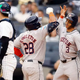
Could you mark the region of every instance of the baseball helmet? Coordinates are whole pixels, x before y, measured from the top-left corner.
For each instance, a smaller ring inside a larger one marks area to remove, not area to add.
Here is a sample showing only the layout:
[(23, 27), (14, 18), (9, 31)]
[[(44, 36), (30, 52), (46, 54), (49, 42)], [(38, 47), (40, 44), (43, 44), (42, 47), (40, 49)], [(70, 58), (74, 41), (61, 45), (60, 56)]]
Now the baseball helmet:
[(67, 14), (69, 15), (65, 18), (71, 20), (72, 22), (72, 26), (75, 27), (78, 21), (78, 16), (73, 13), (69, 13), (71, 14)]
[(11, 7), (10, 6), (7, 2), (1, 2), (0, 5), (0, 12), (2, 13), (9, 14), (10, 12)]
[(27, 29), (28, 28), (30, 30), (38, 29), (38, 28), (42, 25), (38, 22), (41, 21), (41, 18), (39, 18), (36, 16), (32, 16), (28, 18), (24, 23)]

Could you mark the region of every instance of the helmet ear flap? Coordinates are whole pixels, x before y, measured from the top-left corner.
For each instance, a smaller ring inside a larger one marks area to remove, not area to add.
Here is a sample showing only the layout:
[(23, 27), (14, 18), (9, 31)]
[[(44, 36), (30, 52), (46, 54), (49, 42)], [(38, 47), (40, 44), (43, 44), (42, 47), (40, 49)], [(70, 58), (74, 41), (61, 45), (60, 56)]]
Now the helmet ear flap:
[(38, 22), (33, 25), (37, 27), (33, 28), (36, 29), (40, 28), (41, 24)]
[(40, 28), (41, 25), (38, 21), (37, 26), (39, 26)]

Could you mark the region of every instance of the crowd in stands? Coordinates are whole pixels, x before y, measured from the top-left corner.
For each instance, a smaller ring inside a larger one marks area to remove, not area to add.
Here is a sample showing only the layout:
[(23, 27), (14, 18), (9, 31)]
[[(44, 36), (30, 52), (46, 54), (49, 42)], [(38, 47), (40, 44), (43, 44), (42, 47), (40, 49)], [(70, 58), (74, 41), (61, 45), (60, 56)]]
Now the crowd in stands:
[[(42, 17), (42, 21), (41, 22), (42, 26), (43, 26), (48, 23), (49, 23), (48, 14), (46, 17), (45, 13), (47, 13), (43, 11), (45, 11), (43, 7), (43, 9), (39, 9), (39, 3), (36, 3), (36, 0), (14, 0), (16, 1), (10, 0), (0, 0), (1, 1), (5, 1), (9, 4), (11, 5), (11, 14), (9, 15), (10, 19), (15, 20), (21, 23), (22, 23), (28, 18), (33, 15), (35, 15), (39, 17)], [(68, 14), (72, 12), (75, 12), (78, 16), (79, 17), (80, 17), (80, 14), (78, 10), (78, 12), (76, 11), (77, 9), (80, 5), (80, 4), (77, 4), (77, 2), (72, 0), (69, 1), (71, 2), (67, 3), (67, 9), (68, 7), (67, 14)], [(53, 13), (55, 13), (57, 20), (60, 14), (60, 10), (57, 10)], [(77, 27), (78, 26), (77, 28), (80, 32), (80, 27), (79, 29), (80, 25), (80, 18), (79, 18), (78, 23)], [(43, 3), (47, 1), (47, 2), (51, 2), (53, 0), (43, 0)], [(37, 2), (41, 2), (41, 0), (37, 0)], [(42, 6), (45, 7), (45, 6), (46, 5)], [(50, 35), (49, 37), (51, 37)], [(64, 3), (64, 0), (63, 1)], [(65, 23), (65, 20), (64, 21)]]

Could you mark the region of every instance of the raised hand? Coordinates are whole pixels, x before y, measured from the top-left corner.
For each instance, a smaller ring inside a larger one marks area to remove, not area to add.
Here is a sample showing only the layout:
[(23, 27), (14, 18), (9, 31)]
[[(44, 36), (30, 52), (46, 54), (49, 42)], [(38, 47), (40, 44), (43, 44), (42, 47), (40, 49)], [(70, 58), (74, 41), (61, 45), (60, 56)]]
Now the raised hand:
[(63, 9), (60, 5), (61, 11), (61, 16), (65, 17), (65, 14), (67, 10), (67, 8), (64, 4)]

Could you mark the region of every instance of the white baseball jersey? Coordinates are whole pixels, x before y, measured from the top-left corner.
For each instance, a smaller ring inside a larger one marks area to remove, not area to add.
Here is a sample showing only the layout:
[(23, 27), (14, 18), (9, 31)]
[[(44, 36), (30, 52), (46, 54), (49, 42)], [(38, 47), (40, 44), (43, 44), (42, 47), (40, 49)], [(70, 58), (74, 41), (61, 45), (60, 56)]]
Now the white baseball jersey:
[(24, 55), (23, 60), (26, 56), (26, 59), (31, 59), (41, 61), (43, 64), (45, 56), (46, 42), (45, 38), (48, 33), (47, 30), (47, 25), (46, 25), (42, 27), (37, 30), (35, 30), (27, 31), (23, 33), (18, 37), (16, 39), (14, 42), (14, 46), (18, 48), (22, 48), (22, 49), (24, 53)]
[[(11, 38), (12, 38), (13, 34), (13, 29), (12, 25), (8, 22), (7, 21), (4, 21), (0, 22), (0, 39), (3, 35), (4, 36)], [(9, 43), (6, 54), (14, 54), (14, 45), (13, 41), (10, 40)]]
[(77, 51), (79, 51), (80, 49), (80, 35), (78, 31), (76, 30), (71, 31), (73, 32), (67, 32), (67, 31), (66, 27), (63, 27), (63, 19), (59, 18), (59, 20), (58, 20), (60, 24), (58, 27), (58, 33), (60, 37), (59, 46), (60, 59), (63, 60), (70, 58), (76, 57), (77, 55)]

